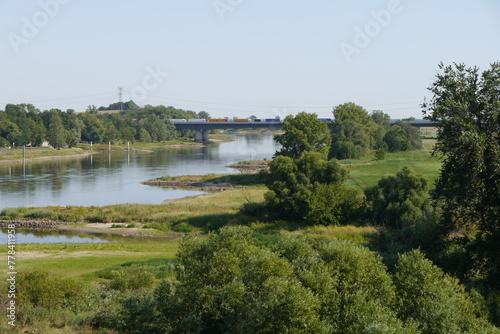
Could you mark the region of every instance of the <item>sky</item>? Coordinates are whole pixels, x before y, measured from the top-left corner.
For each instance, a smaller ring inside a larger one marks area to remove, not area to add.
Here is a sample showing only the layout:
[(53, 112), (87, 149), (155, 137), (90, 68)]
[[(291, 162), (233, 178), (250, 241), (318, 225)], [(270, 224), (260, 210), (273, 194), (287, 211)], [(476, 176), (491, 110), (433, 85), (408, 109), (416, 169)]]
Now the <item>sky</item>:
[(352, 0), (183, 0), (48, 0), (30, 1), (0, 0), (0, 110), (8, 103), (31, 103), (41, 110), (54, 108), (82, 112), (90, 105), (105, 106), (119, 101), (120, 86), (123, 101), (133, 100), (140, 105), (162, 105), (196, 111), (207, 111), (214, 117), (282, 117), (303, 111), (316, 114), (320, 117), (332, 117), (332, 108), (343, 103), (352, 102), (365, 107), (367, 111), (382, 110), (393, 118), (422, 117), (420, 103), (432, 97), (427, 89), (435, 79), (440, 61), (447, 65), (456, 62), (486, 70), (492, 62), (500, 61), (500, 0)]

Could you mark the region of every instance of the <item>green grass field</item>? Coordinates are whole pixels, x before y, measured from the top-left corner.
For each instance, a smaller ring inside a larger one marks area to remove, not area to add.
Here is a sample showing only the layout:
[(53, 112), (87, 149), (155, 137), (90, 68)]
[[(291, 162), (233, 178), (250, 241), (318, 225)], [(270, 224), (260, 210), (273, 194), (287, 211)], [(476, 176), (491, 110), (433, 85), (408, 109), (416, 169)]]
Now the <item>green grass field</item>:
[[(170, 241), (166, 241), (160, 239), (147, 242), (129, 242), (91, 243), (43, 244), (20, 244), (16, 246), (16, 270), (24, 270), (34, 268), (40, 268), (48, 271), (56, 276), (73, 278), (79, 281), (94, 281), (99, 280), (97, 272), (106, 268), (118, 266), (121, 264), (132, 261), (146, 261), (159, 258), (174, 258), (178, 248), (178, 240)], [(0, 248), (2, 253), (7, 254), (7, 246), (3, 244)], [(2, 274), (6, 276), (6, 269), (1, 269)]]
[(432, 147), (435, 141), (433, 140), (424, 140), (424, 147), (422, 150), (402, 152), (387, 153), (385, 159), (380, 161), (375, 160), (374, 156), (368, 156), (360, 160), (341, 161), (342, 165), (350, 170), (349, 180), (349, 184), (355, 185), (362, 189), (372, 186), (377, 184), (378, 180), (384, 177), (394, 175), (404, 167), (409, 167), (426, 178), (432, 188), (438, 176), (441, 165), (440, 157), (431, 156)]

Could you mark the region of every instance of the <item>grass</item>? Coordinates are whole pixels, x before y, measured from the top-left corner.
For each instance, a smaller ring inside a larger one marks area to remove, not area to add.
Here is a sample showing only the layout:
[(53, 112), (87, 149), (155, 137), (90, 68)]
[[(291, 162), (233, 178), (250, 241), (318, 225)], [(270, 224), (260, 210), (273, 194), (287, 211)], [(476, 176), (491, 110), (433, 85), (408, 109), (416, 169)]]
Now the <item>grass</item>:
[(354, 185), (364, 190), (368, 187), (376, 185), (379, 180), (384, 177), (394, 175), (404, 167), (408, 166), (428, 180), (430, 186), (432, 187), (439, 174), (439, 170), (441, 166), (440, 158), (431, 156), (431, 152), (434, 140), (424, 140), (424, 148), (420, 150), (403, 152), (387, 153), (385, 159), (380, 161), (375, 160), (374, 156), (370, 155), (366, 156), (359, 160), (344, 160), (340, 163), (350, 171), (348, 184)]
[(155, 180), (173, 181), (186, 182), (210, 182), (215, 184), (226, 183), (230, 183), (237, 186), (259, 186), (264, 187), (264, 185), (259, 177), (257, 173), (242, 173), (240, 174), (217, 174), (195, 175), (169, 176), (164, 176)]
[[(100, 277), (98, 272), (107, 268), (115, 267), (127, 262), (136, 261), (151, 261), (158, 258), (173, 259), (178, 249), (178, 241), (169, 241), (167, 242), (159, 240), (150, 242), (124, 242), (92, 244), (88, 243), (48, 244), (20, 244), (16, 245), (16, 269), (21, 270), (35, 268), (42, 268), (60, 277), (70, 277), (80, 281), (97, 281)], [(7, 252), (7, 245), (1, 245), (0, 249), (5, 255)], [(0, 271), (5, 277), (7, 269), (2, 268)]]
[[(26, 148), (25, 155), (25, 159), (31, 159), (35, 158), (38, 159), (42, 158), (59, 157), (65, 157), (84, 154), (88, 153), (79, 148), (64, 149), (58, 150), (51, 148), (47, 148)], [(23, 149), (18, 147), (10, 150), (4, 148), (0, 149), (0, 161), (4, 162), (22, 160), (23, 158)]]

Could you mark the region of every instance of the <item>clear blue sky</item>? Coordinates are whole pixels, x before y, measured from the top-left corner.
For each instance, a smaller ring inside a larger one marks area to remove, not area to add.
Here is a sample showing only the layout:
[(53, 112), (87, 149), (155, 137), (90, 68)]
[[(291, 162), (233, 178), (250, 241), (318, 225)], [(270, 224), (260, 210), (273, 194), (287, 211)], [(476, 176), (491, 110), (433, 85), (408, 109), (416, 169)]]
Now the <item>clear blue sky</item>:
[(345, 102), (355, 102), (368, 110), (381, 109), (395, 118), (421, 116), (419, 105), (425, 96), (430, 97), (426, 88), (433, 82), (439, 63), (462, 62), (485, 70), (491, 62), (500, 61), (500, 1), (496, 0), (399, 0), (348, 1), (344, 0), (196, 0), (192, 1), (150, 0), (54, 0), (26, 1), (2, 0), (0, 4), (0, 45), (1, 51), (0, 110), (8, 103), (31, 103), (42, 110), (53, 108), (84, 111), (88, 105), (105, 106), (118, 101), (118, 86), (123, 87), (123, 100), (133, 99), (139, 104), (167, 105), (197, 111), (205, 110), (214, 116), (265, 117), (282, 116), (303, 111), (316, 113), (322, 117), (331, 117), (332, 107)]

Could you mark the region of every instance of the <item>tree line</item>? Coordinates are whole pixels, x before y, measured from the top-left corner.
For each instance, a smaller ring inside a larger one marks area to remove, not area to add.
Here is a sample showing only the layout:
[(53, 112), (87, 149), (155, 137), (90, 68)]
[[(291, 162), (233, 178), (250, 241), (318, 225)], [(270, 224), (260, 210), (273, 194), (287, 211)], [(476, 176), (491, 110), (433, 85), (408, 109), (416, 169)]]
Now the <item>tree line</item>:
[[(171, 107), (147, 105), (141, 108), (131, 101), (125, 103), (124, 111), (113, 113), (102, 113), (94, 106), (88, 106), (86, 113), (76, 113), (71, 109), (64, 111), (53, 109), (41, 111), (30, 104), (7, 104), (4, 111), (0, 111), (0, 147), (29, 145), (34, 147), (41, 146), (45, 140), (55, 148), (72, 147), (81, 142), (94, 143), (137, 142), (157, 142), (171, 140), (180, 137), (190, 136), (192, 132), (187, 130), (177, 131), (169, 119), (176, 118), (190, 119), (195, 118), (209, 118), (208, 113), (202, 111), (198, 113)], [(115, 103), (108, 108), (115, 107)], [(109, 110), (104, 108), (99, 110)]]

